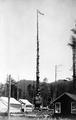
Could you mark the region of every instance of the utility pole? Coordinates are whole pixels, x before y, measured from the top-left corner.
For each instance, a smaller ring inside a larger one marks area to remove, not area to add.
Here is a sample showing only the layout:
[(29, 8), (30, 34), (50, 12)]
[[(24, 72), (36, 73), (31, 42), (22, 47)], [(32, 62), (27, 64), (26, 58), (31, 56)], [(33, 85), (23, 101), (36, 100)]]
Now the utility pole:
[(55, 83), (57, 80), (57, 65), (55, 65)]
[(57, 81), (58, 77), (58, 68), (62, 66), (62, 64), (57, 64), (59, 65), (55, 65), (55, 83)]
[[(16, 88), (17, 86), (17, 101), (19, 98), (19, 85), (17, 84)], [(18, 77), (18, 82), (19, 80), (19, 75)]]
[(55, 87), (53, 91), (53, 100), (55, 100), (56, 96), (57, 88), (56, 84), (57, 78), (57, 65), (55, 65)]
[(8, 78), (9, 82), (9, 86), (8, 97), (8, 119), (10, 119), (10, 103), (11, 91), (11, 75), (9, 75)]
[(55, 65), (55, 87), (53, 95), (53, 101), (56, 97), (57, 91), (57, 79), (58, 71), (58, 67), (62, 65), (60, 63), (59, 65)]

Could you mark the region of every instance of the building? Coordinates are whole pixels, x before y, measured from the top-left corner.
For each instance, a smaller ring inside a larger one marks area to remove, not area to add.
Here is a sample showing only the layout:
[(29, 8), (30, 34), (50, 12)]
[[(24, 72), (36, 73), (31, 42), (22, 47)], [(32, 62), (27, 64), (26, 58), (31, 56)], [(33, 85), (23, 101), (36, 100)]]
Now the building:
[[(15, 99), (14, 98), (10, 98), (10, 113), (20, 113), (21, 111), (21, 106), (20, 102), (19, 102)], [(8, 97), (0, 97), (0, 113), (7, 113), (8, 111)]]
[(52, 108), (53, 106), (54, 111), (54, 115), (60, 115), (58, 116), (64, 115), (62, 116), (71, 115), (76, 115), (76, 95), (75, 95), (68, 93), (64, 93), (58, 97), (51, 103), (50, 107)]
[(22, 107), (22, 111), (25, 112), (32, 112), (34, 105), (33, 107), (33, 103), (32, 105), (27, 99), (19, 99), (20, 104), (21, 102)]

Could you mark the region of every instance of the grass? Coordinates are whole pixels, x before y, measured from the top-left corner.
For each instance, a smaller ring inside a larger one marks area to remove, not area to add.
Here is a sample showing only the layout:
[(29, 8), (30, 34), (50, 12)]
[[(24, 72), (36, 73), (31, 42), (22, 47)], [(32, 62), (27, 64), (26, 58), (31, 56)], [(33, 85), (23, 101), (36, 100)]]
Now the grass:
[[(10, 117), (10, 119), (9, 120), (76, 120), (76, 118), (57, 118), (59, 119), (55, 118), (33, 118), (21, 117)], [(9, 117), (4, 117), (0, 116), (0, 120), (8, 120), (8, 118)]]

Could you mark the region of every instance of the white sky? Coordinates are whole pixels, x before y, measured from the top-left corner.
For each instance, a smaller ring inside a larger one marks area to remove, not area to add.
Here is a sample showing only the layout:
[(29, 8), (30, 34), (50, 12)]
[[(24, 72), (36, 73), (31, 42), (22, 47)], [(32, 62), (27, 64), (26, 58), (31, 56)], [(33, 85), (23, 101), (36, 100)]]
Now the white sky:
[(75, 22), (76, 18), (76, 0), (0, 0), (0, 82), (5, 82), (6, 80), (7, 74), (11, 74), (13, 78), (17, 80), (19, 75), (20, 80), (21, 79), (34, 80), (36, 79), (36, 31), (36, 19), (37, 21), (36, 9), (38, 9), (46, 15), (42, 16), (39, 16), (39, 30), (40, 50), (40, 81), (42, 81), (46, 76), (48, 80), (50, 82), (51, 82), (55, 80), (55, 65), (62, 65), (58, 67), (57, 75), (58, 75), (57, 79), (68, 78), (66, 77), (71, 77), (72, 73), (70, 70), (72, 66), (72, 53), (71, 48), (67, 45), (70, 40), (70, 38), (72, 34), (70, 30), (74, 27)]

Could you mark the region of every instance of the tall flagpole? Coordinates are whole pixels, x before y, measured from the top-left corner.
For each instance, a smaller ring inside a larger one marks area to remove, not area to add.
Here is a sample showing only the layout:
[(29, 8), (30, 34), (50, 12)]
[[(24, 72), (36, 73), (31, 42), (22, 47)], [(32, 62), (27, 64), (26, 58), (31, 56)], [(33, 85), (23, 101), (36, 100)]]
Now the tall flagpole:
[(40, 14), (41, 15), (45, 15), (38, 10), (37, 11), (37, 59), (36, 63), (37, 61), (36, 66), (36, 92), (38, 92), (39, 88), (39, 78), (40, 80), (39, 72), (40, 74), (39, 69), (39, 56), (40, 58), (39, 51), (39, 24), (38, 15)]
[(39, 74), (39, 30), (38, 26), (39, 28), (38, 24), (39, 26), (38, 19), (38, 9), (37, 11), (37, 57), (36, 70), (36, 92), (38, 92), (39, 86), (39, 77), (40, 79)]
[[(37, 11), (37, 52), (36, 65), (36, 96), (37, 100), (35, 100), (35, 108), (36, 106), (39, 107), (40, 105), (40, 97), (39, 92), (40, 94), (39, 83), (39, 78), (40, 80), (39, 72), (40, 74), (39, 69), (39, 57), (40, 59), (39, 52), (39, 20), (38, 22), (39, 13), (41, 15), (45, 15), (38, 10)], [(37, 104), (37, 102), (38, 102), (38, 103)]]

